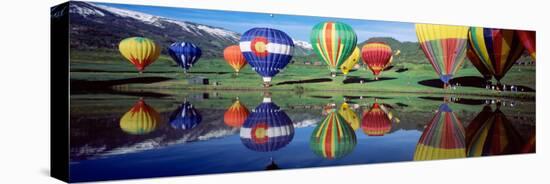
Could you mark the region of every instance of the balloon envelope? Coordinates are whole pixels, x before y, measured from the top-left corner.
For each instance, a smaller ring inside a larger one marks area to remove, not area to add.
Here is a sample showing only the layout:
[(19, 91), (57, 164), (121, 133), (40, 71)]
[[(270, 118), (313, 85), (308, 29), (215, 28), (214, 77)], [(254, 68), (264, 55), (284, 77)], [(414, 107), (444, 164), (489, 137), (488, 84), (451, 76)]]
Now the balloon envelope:
[(224, 123), (229, 126), (234, 127), (241, 127), (249, 115), (249, 110), (238, 100), (237, 100), (228, 108), (224, 114)]
[(194, 107), (191, 103), (186, 101), (182, 104), (171, 114), (170, 119), (170, 125), (175, 129), (187, 130), (195, 127), (202, 121), (202, 117), (201, 115)]
[(536, 60), (536, 32), (534, 31), (528, 31), (518, 30), (517, 33), (526, 50), (528, 51), (533, 60)]
[(338, 69), (344, 62), (352, 53), (356, 47), (357, 41), (357, 37), (355, 32), (352, 27), (344, 23), (328, 21), (329, 22), (322, 22), (314, 26), (312, 30), (310, 39), (313, 47), (313, 49), (320, 58), (325, 61), (329, 68), (332, 73), (336, 73)]
[(354, 149), (357, 143), (355, 132), (353, 130), (337, 112), (334, 110), (332, 110), (323, 121), (319, 123), (315, 129), (314, 129), (310, 139), (310, 147), (315, 154), (327, 159), (334, 159), (341, 158), (351, 153)]
[(352, 128), (353, 130), (357, 130), (359, 127), (360, 126), (359, 119), (355, 111), (352, 110), (347, 103), (343, 102), (338, 112), (344, 119)]
[(486, 65), (484, 65), (478, 56), (473, 49), (473, 47), (471, 44), (471, 42), (469, 42), (467, 52), (467, 56), (469, 60), (474, 66), (482, 75), (485, 80), (490, 80), (492, 77), (492, 75)]
[(438, 111), (432, 119), (425, 130), (423, 132), (417, 144), (414, 156), (414, 160), (431, 160), (455, 158), (464, 158), (466, 153), (465, 146), (465, 139), (463, 126), (461, 122), (452, 111), (448, 105), (445, 103), (440, 106)]
[(240, 130), (240, 134), (241, 142), (250, 150), (261, 152), (269, 152), (278, 150), (284, 147), (292, 141), (294, 134), (294, 127), (292, 122), (285, 112), (280, 109), (277, 105), (272, 102), (270, 98), (264, 98), (264, 101), (252, 111)]
[(247, 61), (251, 66), (253, 70), (263, 77), (264, 82), (270, 82), (272, 78), (282, 70), (289, 63), (292, 58), (294, 47), (293, 40), (284, 32), (276, 29), (268, 28), (252, 28), (244, 33), (241, 37), (239, 44), (242, 52)]
[(360, 50), (357, 46), (352, 53), (345, 61), (340, 67), (341, 70), (343, 74), (347, 75), (352, 68), (357, 64), (360, 58)]
[(382, 42), (372, 42), (365, 44), (362, 48), (362, 55), (363, 63), (372, 71), (373, 75), (378, 76), (382, 70), (384, 70), (388, 65), (392, 56), (392, 51), (391, 47), (387, 44)]
[(423, 51), (429, 61), (437, 74), (439, 75), (441, 80), (447, 85), (455, 73), (459, 70), (463, 63), (466, 54), (466, 50), (468, 33), (468, 27), (462, 26), (439, 25), (427, 24), (416, 24), (415, 27), (418, 40)]
[(390, 132), (391, 128), (391, 121), (387, 114), (383, 111), (378, 103), (374, 103), (370, 109), (368, 111), (364, 112), (362, 119), (362, 126), (363, 132), (369, 136), (382, 136)]
[(157, 111), (156, 111), (151, 107), (145, 103), (143, 99), (139, 99), (129, 111), (124, 114), (120, 120), (119, 124), (121, 129), (125, 132), (129, 134), (138, 135), (147, 134), (153, 131), (157, 128), (160, 123), (160, 116)]
[(175, 42), (170, 45), (168, 49), (168, 52), (172, 59), (181, 67), (186, 71), (190, 69), (199, 59), (201, 57), (202, 53), (201, 49), (199, 47), (192, 43), (186, 42)]
[(160, 46), (152, 40), (147, 38), (141, 37), (130, 37), (122, 40), (119, 44), (119, 50), (122, 55), (131, 63), (135, 66), (138, 71), (141, 72), (149, 65), (153, 63), (160, 55)]
[(232, 45), (227, 47), (226, 47), (223, 52), (223, 54), (224, 58), (229, 65), (238, 73), (241, 69), (245, 67), (247, 63), (245, 58), (240, 49), (239, 45)]
[(495, 29), (490, 28), (472, 27), (469, 32), (469, 40), (473, 49), (476, 53), (481, 61), (495, 78), (499, 81), (503, 78), (506, 73), (514, 64), (519, 58), (523, 52), (524, 48), (517, 34), (515, 34), (515, 30)]

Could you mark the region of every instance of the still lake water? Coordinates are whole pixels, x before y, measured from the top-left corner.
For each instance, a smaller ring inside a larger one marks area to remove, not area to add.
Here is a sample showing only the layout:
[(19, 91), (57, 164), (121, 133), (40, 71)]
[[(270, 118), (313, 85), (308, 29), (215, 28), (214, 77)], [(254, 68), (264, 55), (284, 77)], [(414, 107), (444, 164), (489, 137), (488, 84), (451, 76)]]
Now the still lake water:
[(381, 163), (420, 160), (429, 160), (526, 153), (535, 153), (535, 101), (512, 99), (482, 98), (478, 97), (465, 98), (403, 94), (320, 94), (306, 94), (294, 95), (273, 93), (268, 95), (256, 92), (195, 92), (183, 95), (171, 96), (144, 94), (121, 95), (107, 94), (83, 94), (71, 96), (70, 173), (72, 182), (85, 181), (219, 173), (359, 164)]

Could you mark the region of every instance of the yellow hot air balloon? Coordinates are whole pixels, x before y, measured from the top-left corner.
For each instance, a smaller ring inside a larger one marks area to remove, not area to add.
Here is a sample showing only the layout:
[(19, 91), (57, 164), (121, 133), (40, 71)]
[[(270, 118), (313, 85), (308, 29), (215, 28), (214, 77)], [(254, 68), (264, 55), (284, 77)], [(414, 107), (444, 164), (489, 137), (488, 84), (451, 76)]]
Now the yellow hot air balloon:
[(149, 133), (155, 130), (158, 126), (160, 122), (160, 114), (151, 107), (145, 103), (143, 99), (140, 99), (129, 111), (124, 114), (120, 120), (120, 128), (125, 132), (129, 134), (136, 135), (140, 135)]
[(357, 46), (352, 53), (347, 59), (340, 67), (341, 70), (344, 75), (347, 75), (352, 68), (357, 64), (360, 58), (360, 50)]
[(350, 105), (344, 102), (341, 106), (338, 112), (344, 119), (352, 128), (354, 131), (358, 129), (360, 126), (359, 119), (357, 115), (349, 106)]
[(123, 40), (119, 43), (119, 51), (129, 62), (133, 64), (141, 74), (146, 67), (151, 64), (159, 57), (161, 49), (159, 45), (152, 40), (147, 38), (141, 37), (130, 37)]

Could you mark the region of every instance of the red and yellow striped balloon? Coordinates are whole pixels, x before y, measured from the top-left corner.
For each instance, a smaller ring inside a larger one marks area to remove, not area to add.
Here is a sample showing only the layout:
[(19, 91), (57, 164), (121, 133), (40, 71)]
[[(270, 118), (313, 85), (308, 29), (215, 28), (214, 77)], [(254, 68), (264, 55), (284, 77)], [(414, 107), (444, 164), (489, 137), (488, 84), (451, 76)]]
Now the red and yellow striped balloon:
[(515, 32), (515, 30), (496, 29), (490, 28), (472, 27), (469, 31), (469, 40), (474, 50), (482, 62), (499, 83), (506, 73), (520, 57), (524, 50), (523, 46), (520, 42), (519, 36)]
[(389, 64), (392, 57), (392, 51), (391, 47), (387, 44), (382, 42), (373, 42), (365, 44), (362, 48), (362, 59), (364, 64), (372, 71), (373, 75), (375, 75), (375, 79), (378, 79), (380, 72), (384, 70), (388, 65)]
[(387, 114), (383, 111), (378, 103), (374, 103), (371, 108), (363, 113), (362, 122), (362, 126), (363, 132), (369, 136), (382, 136), (390, 132), (391, 128), (391, 121)]
[(232, 45), (227, 47), (226, 47), (223, 52), (224, 58), (229, 65), (234, 69), (237, 74), (238, 74), (241, 69), (245, 67), (247, 63), (245, 58), (240, 49), (240, 46), (238, 45)]

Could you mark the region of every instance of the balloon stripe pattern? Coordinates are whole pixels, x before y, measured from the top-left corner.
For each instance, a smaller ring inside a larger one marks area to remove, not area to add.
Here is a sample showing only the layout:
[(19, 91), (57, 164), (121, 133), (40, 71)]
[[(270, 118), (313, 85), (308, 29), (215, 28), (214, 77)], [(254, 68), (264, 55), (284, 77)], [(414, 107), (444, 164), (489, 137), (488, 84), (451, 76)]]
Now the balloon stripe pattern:
[(360, 59), (360, 50), (357, 46), (352, 53), (340, 67), (341, 70), (343, 74), (347, 75), (352, 68), (357, 64)]
[(257, 73), (264, 77), (264, 82), (269, 82), (271, 78), (280, 72), (291, 60), (294, 50), (294, 42), (287, 34), (280, 30), (268, 28), (254, 28), (245, 32), (241, 37), (239, 45), (241, 51), (248, 62)]
[(338, 69), (351, 54), (356, 47), (357, 41), (357, 36), (352, 27), (346, 24), (338, 22), (332, 22), (323, 22), (318, 24), (313, 27), (311, 35), (311, 41), (314, 50), (320, 58), (322, 58), (328, 65), (331, 72), (336, 72)]
[(378, 103), (374, 103), (370, 110), (366, 112), (363, 114), (362, 123), (362, 128), (365, 134), (369, 136), (382, 136), (386, 134), (391, 131), (392, 126), (391, 125), (391, 121), (386, 113), (386, 112), (383, 111)]
[(140, 135), (149, 133), (155, 130), (160, 122), (160, 114), (151, 107), (145, 103), (143, 99), (140, 99), (129, 111), (124, 114), (120, 120), (120, 128), (125, 132), (129, 134), (136, 135)]
[(178, 65), (184, 69), (184, 71), (188, 71), (199, 59), (201, 57), (202, 53), (201, 49), (199, 47), (192, 43), (186, 42), (176, 42), (171, 44), (168, 50), (168, 52), (171, 57)]
[(483, 79), (490, 80), (492, 77), (492, 75), (488, 68), (483, 64), (481, 60), (473, 49), (473, 47), (471, 44), (471, 42), (468, 42), (467, 56), (470, 61), (474, 66), (482, 75), (485, 78)]
[(471, 122), (467, 129), (468, 136), (466, 137), (467, 143), (467, 155), (471, 157), (474, 156), (483, 156), (496, 155), (520, 153), (523, 143), (522, 138), (503, 113), (498, 109), (494, 112), (489, 111), (483, 112), (483, 111), (475, 117), (484, 116)]
[(171, 114), (170, 119), (170, 125), (175, 129), (188, 130), (193, 128), (197, 126), (202, 121), (202, 117), (201, 115), (194, 107), (191, 103), (186, 101), (182, 104)]
[(526, 50), (528, 51), (533, 60), (536, 60), (536, 32), (534, 31), (528, 31), (518, 30), (517, 33)]
[(229, 126), (234, 127), (241, 127), (249, 115), (249, 110), (238, 100), (237, 100), (230, 106), (224, 114), (224, 123)]
[(472, 27), (469, 33), (469, 39), (474, 50), (482, 62), (495, 78), (499, 81), (503, 78), (506, 73), (520, 57), (524, 50), (523, 46), (520, 42), (519, 36), (515, 34), (515, 30), (495, 29), (490, 28)]
[(392, 57), (392, 51), (391, 47), (387, 44), (382, 42), (371, 42), (373, 43), (368, 43), (363, 46), (362, 51), (362, 57), (364, 64), (368, 66), (368, 68), (372, 71), (375, 76), (378, 76), (383, 69), (389, 64), (390, 60)]
[(238, 73), (241, 69), (245, 67), (247, 63), (245, 58), (241, 51), (239, 46), (237, 45), (233, 45), (226, 47), (223, 52), (223, 54), (224, 58), (231, 67)]
[(466, 53), (466, 48), (468, 33), (468, 27), (462, 26), (437, 25), (427, 24), (416, 24), (415, 27), (418, 40), (423, 51), (429, 61), (437, 74), (439, 75), (441, 80), (447, 85), (454, 75), (463, 64)]
[(356, 135), (351, 126), (344, 120), (342, 116), (338, 114), (335, 110), (332, 110), (323, 121), (324, 122), (319, 123), (312, 133), (310, 141), (310, 147), (316, 155), (322, 156), (322, 157), (330, 160), (344, 157), (353, 151), (357, 143)]
[(415, 151), (414, 160), (434, 160), (438, 159), (461, 158), (465, 157), (465, 132), (461, 122), (452, 111), (448, 105), (445, 103), (440, 106), (438, 111), (422, 134)]
[(147, 38), (141, 37), (131, 37), (122, 40), (119, 44), (119, 50), (123, 57), (127, 59), (131, 63), (135, 66), (138, 71), (141, 72), (149, 65), (153, 63), (160, 55), (160, 46), (152, 40)]
[(284, 147), (292, 141), (294, 134), (294, 127), (292, 122), (288, 115), (275, 104), (271, 100), (270, 98), (264, 98), (264, 102), (254, 109), (240, 129), (240, 134), (241, 142), (250, 150), (261, 152), (269, 152), (278, 150)]

